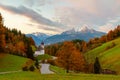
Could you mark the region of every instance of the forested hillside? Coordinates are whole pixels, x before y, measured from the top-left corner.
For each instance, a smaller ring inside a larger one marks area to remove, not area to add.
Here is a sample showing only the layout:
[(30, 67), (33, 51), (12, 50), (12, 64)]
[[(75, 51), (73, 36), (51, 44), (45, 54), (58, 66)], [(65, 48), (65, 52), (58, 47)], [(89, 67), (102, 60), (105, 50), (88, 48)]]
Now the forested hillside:
[(31, 47), (32, 45), (35, 46), (35, 44), (32, 38), (29, 38), (25, 36), (25, 34), (21, 33), (21, 31), (16, 30), (18, 29), (11, 29), (13, 30), (6, 28), (8, 27), (4, 26), (4, 24), (3, 19), (1, 13), (0, 16), (0, 53), (6, 53), (22, 56), (27, 57), (33, 59), (33, 52)]
[[(76, 47), (80, 52), (85, 53), (97, 47), (102, 45), (104, 43), (108, 42), (117, 38), (120, 37), (120, 25), (118, 25), (115, 29), (110, 31), (105, 35), (104, 35), (99, 38), (96, 37), (96, 38), (91, 39), (87, 42), (86, 42), (83, 40), (75, 39), (77, 40), (73, 40), (70, 42), (74, 43), (74, 47), (75, 45)], [(59, 42), (61, 43), (58, 43), (50, 45), (45, 46), (45, 50), (47, 54), (54, 55), (55, 56), (57, 52), (60, 48), (61, 46), (62, 48), (63, 42)]]

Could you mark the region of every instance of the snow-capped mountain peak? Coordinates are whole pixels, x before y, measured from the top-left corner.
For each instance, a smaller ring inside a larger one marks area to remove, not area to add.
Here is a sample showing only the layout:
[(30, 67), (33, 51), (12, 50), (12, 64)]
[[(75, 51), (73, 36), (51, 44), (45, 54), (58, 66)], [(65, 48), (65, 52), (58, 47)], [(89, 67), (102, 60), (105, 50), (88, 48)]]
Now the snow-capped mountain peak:
[(87, 27), (89, 26), (84, 26), (82, 27), (81, 27), (79, 31), (83, 33), (88, 33), (86, 32), (94, 33), (96, 31), (94, 29)]
[(63, 34), (71, 34), (84, 33), (93, 33), (97, 31), (93, 29), (88, 27), (89, 26), (84, 25), (86, 26), (78, 27), (76, 27), (75, 29), (75, 27), (62, 33)]
[(52, 35), (48, 35), (44, 33), (36, 32), (35, 33), (27, 34), (26, 35), (26, 36), (31, 37), (33, 38), (36, 44), (37, 45), (38, 45), (47, 38), (51, 36)]
[(80, 31), (85, 31), (90, 29), (86, 26), (84, 26), (80, 28)]

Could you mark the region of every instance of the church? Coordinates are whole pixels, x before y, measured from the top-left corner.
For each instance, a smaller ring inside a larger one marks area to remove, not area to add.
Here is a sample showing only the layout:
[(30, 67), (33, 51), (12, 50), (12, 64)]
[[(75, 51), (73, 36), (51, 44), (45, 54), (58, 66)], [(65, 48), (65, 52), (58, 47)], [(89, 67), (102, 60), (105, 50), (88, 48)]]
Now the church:
[(44, 55), (44, 51), (45, 53), (44, 48), (44, 42), (42, 41), (40, 45), (39, 45), (37, 50), (35, 51), (34, 56), (35, 57), (39, 55)]

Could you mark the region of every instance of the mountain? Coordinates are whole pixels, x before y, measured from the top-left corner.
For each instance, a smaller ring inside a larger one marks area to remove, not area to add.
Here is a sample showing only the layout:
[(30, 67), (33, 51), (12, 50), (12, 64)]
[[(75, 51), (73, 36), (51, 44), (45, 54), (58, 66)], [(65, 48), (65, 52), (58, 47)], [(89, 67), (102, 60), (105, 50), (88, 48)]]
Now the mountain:
[(97, 31), (93, 29), (86, 27), (88, 26), (83, 26), (82, 28), (78, 29), (73, 28), (64, 32), (60, 34), (54, 35), (49, 35), (42, 33), (38, 32), (29, 34), (26, 34), (26, 36), (31, 37), (33, 38), (37, 46), (40, 45), (41, 41), (45, 41), (43, 42), (47, 45), (52, 44), (59, 42), (62, 42), (68, 40), (69, 41), (70, 40), (79, 39), (87, 41), (92, 38), (97, 37), (99, 37), (105, 34), (105, 33)]
[(87, 41), (92, 38), (97, 37), (99, 37), (105, 34), (107, 34), (99, 31), (97, 31), (93, 29), (88, 28), (88, 27), (85, 26), (79, 29), (74, 29), (74, 28), (64, 32), (60, 34), (54, 35), (47, 38), (46, 38), (44, 42), (46, 43), (44, 44), (50, 45), (48, 44), (53, 44), (59, 42), (66, 41), (69, 40), (67, 41), (71, 40), (78, 39)]
[(27, 37), (32, 37), (35, 42), (35, 43), (37, 46), (41, 44), (40, 43), (46, 39), (47, 38), (51, 36), (52, 35), (43, 34), (45, 33), (35, 32), (37, 33), (26, 34)]

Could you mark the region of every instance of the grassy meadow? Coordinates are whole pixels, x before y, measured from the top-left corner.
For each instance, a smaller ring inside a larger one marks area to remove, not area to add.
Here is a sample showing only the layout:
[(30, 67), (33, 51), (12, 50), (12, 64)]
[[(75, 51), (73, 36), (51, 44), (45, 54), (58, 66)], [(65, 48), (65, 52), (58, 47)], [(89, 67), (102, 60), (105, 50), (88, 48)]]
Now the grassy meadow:
[(6, 74), (0, 75), (0, 80), (120, 80), (120, 76), (112, 75), (102, 75), (88, 74), (42, 74), (31, 72), (18, 72), (20, 73), (16, 73)]
[(66, 70), (62, 68), (56, 66), (50, 65), (50, 70), (56, 73), (57, 74), (66, 74)]
[(22, 67), (28, 59), (26, 58), (25, 58), (18, 56), (7, 54), (2, 54), (1, 52), (0, 57), (0, 72), (14, 71), (17, 71), (22, 69)]
[(53, 58), (49, 55), (47, 54), (43, 54), (45, 55), (38, 55), (37, 58), (39, 60), (51, 59)]

